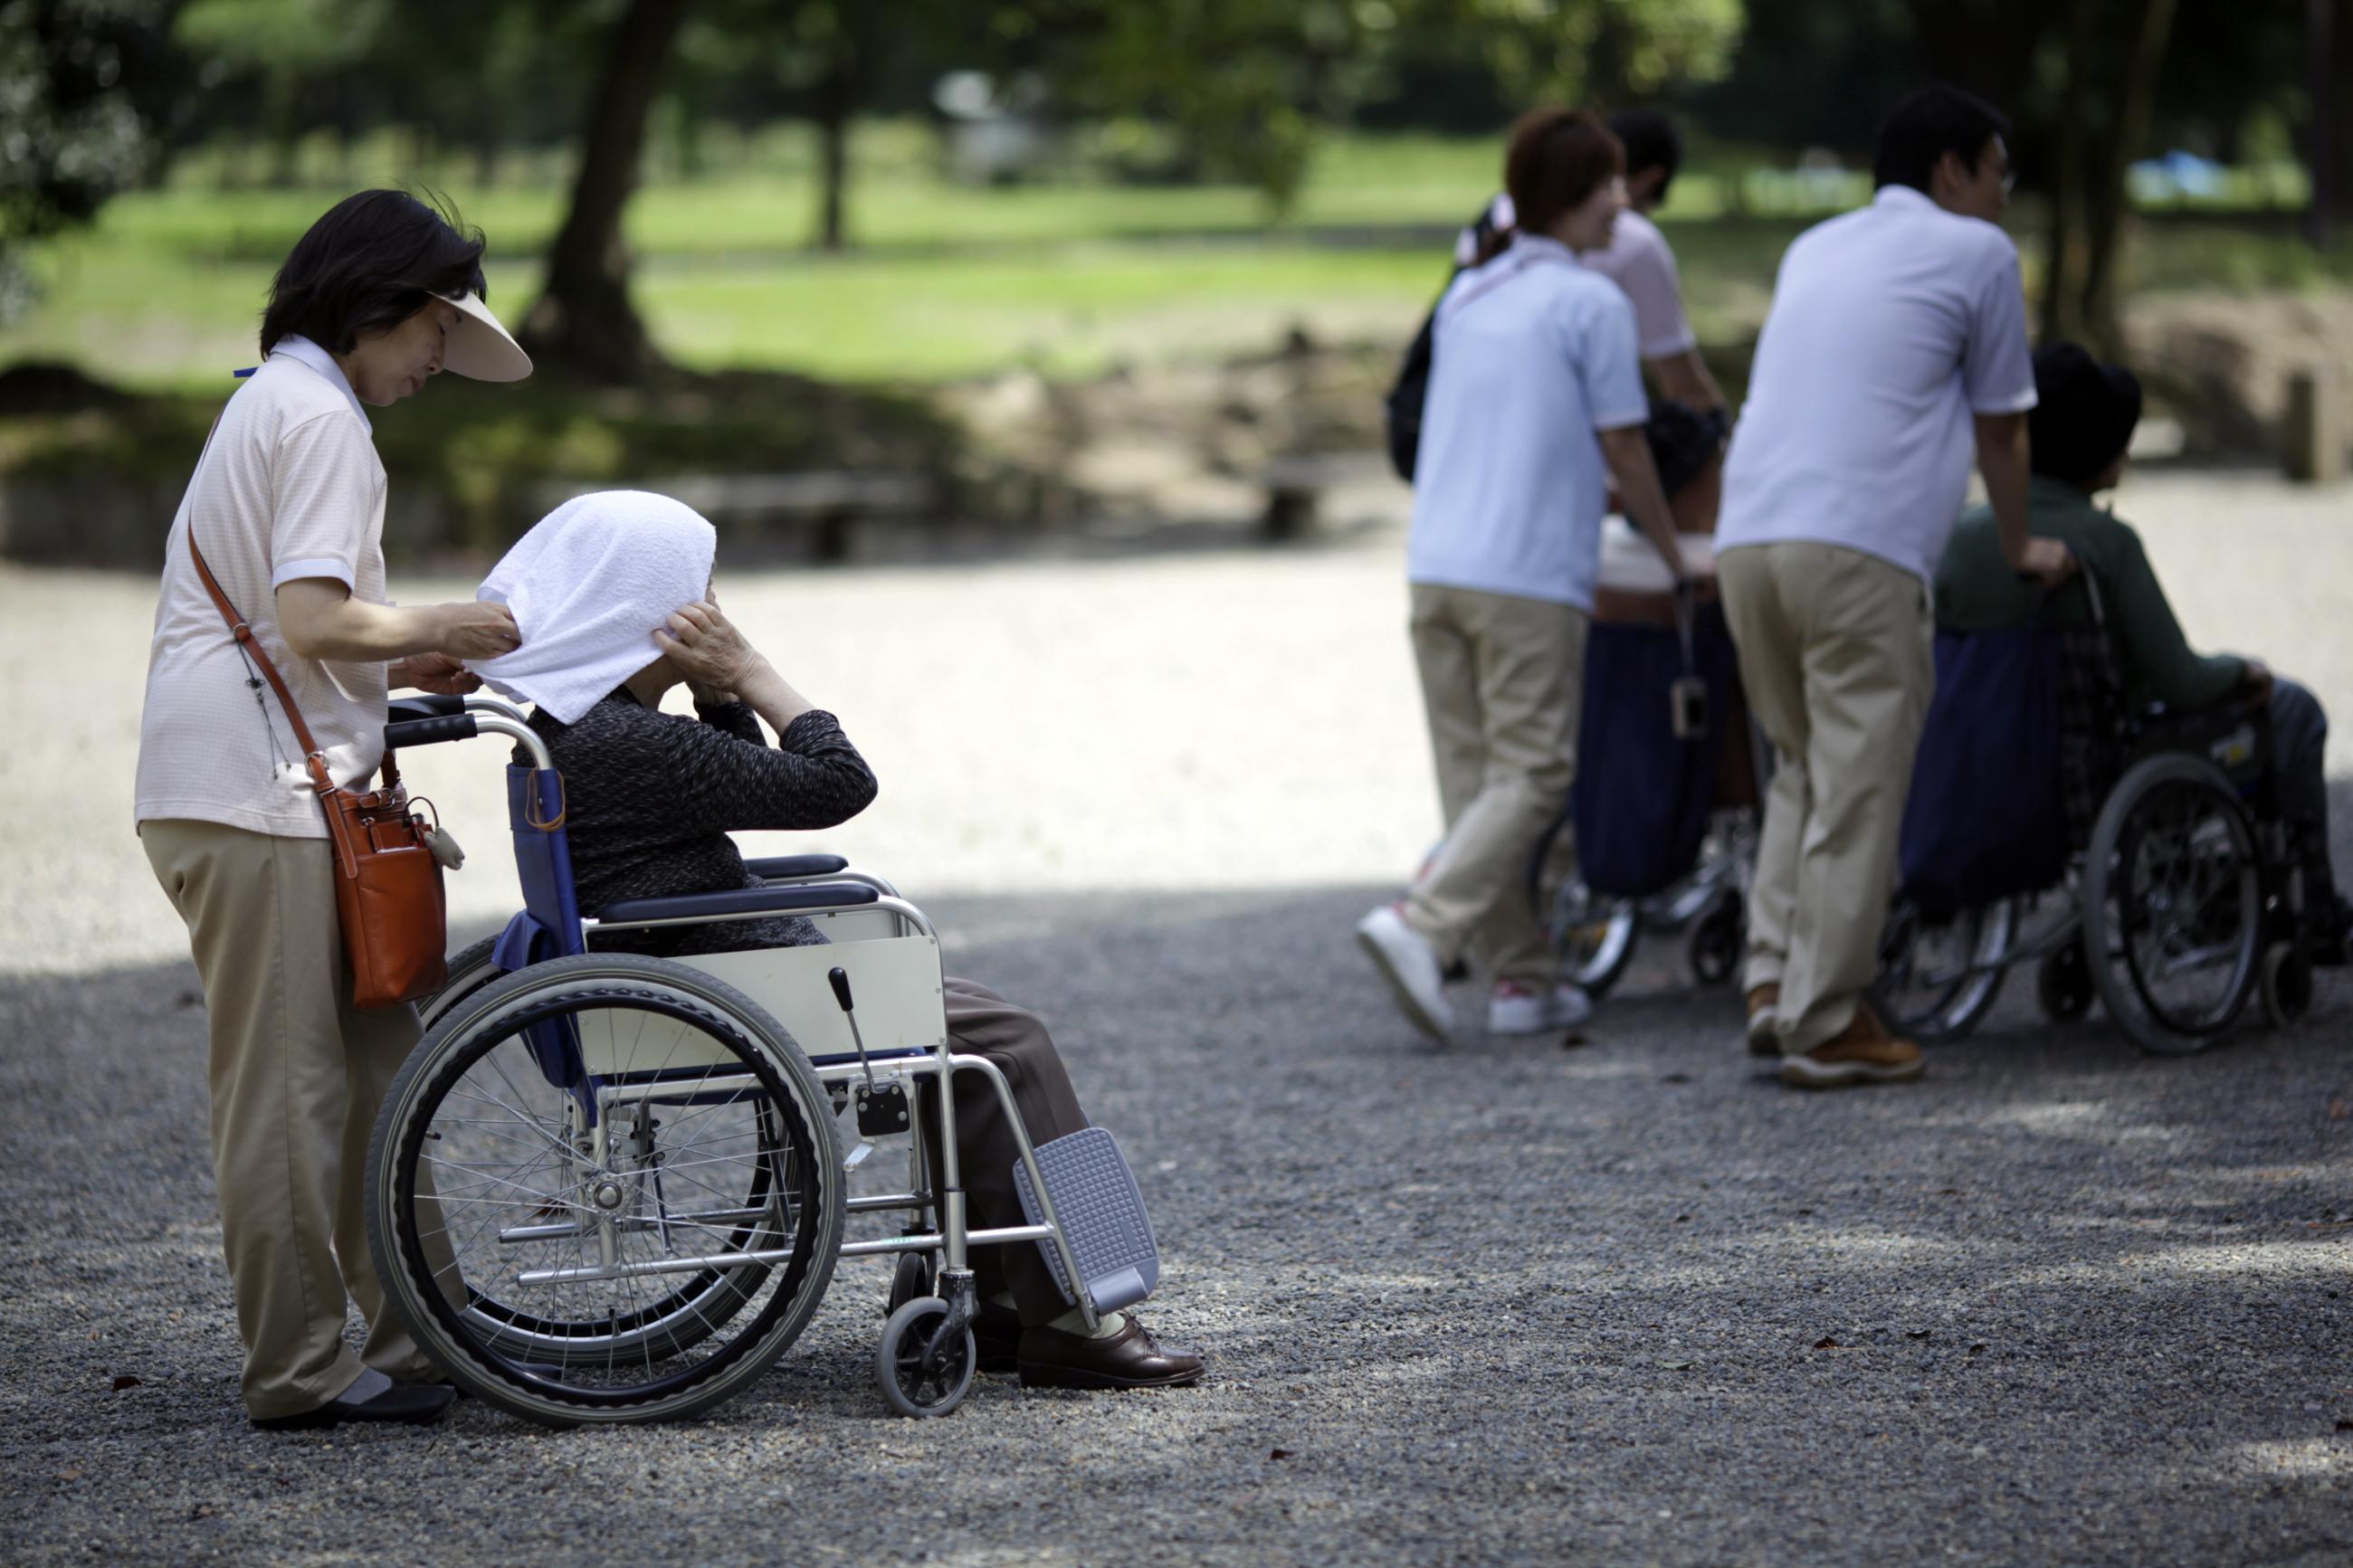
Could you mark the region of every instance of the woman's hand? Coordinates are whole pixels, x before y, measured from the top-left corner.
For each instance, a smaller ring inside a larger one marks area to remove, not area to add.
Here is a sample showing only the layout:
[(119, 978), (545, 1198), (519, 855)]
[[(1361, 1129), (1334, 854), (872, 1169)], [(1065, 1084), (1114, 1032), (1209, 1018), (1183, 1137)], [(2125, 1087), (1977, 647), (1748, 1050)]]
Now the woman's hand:
[(432, 612), (438, 619), (438, 635), (432, 650), (457, 659), (472, 661), (492, 659), (520, 647), (522, 640), (512, 614), (505, 605), (479, 601), (435, 605)]
[(464, 695), (481, 689), (480, 679), (465, 670), (460, 661), (446, 653), (422, 653), (396, 661), (388, 668), (388, 682), (393, 689), (415, 689), (439, 695)]
[(667, 627), (653, 632), (654, 641), (692, 689), (718, 693), (739, 692), (765, 661), (712, 601), (705, 600), (688, 605), (669, 616)]

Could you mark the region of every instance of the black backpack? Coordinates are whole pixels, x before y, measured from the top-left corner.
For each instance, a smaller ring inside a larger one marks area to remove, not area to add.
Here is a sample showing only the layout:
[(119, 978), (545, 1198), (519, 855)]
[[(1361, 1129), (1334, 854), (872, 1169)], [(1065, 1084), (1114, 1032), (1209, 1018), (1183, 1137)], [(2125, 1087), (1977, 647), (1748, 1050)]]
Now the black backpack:
[[(1385, 425), (1388, 448), (1392, 465), (1400, 479), (1410, 484), (1414, 478), (1424, 408), (1432, 361), (1436, 309), (1434, 304), (1408, 350), (1397, 377), (1385, 398)], [(1472, 254), (1483, 249), (1497, 231), (1492, 201), (1465, 230)]]

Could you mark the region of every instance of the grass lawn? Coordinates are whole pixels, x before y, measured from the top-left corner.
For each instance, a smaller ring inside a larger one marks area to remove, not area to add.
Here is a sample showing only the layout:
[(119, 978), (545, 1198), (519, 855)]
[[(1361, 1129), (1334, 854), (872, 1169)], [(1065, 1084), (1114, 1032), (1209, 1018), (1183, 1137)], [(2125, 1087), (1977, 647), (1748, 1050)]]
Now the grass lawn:
[[(772, 368), (862, 382), (926, 382), (1029, 366), (1053, 376), (1084, 376), (1113, 364), (1261, 351), (1294, 323), (1326, 340), (1403, 339), (1445, 277), (1445, 237), (1491, 191), (1498, 156), (1490, 140), (1356, 136), (1325, 148), (1295, 214), (1278, 226), (1249, 188), (1070, 183), (977, 190), (944, 180), (913, 127), (883, 125), (862, 136), (849, 216), (855, 251), (828, 257), (809, 248), (816, 196), (805, 141), (746, 146), (702, 179), (652, 176), (628, 213), (639, 303), (669, 353), (693, 368)], [(174, 187), (118, 198), (92, 228), (34, 249), (39, 303), (0, 332), (0, 363), (57, 358), (137, 389), (220, 393), (228, 370), (253, 361), (252, 328), (275, 265), (302, 228), (351, 184), (396, 177), (380, 147), (335, 186), (224, 191), (190, 168)], [(1665, 216), (1682, 256), (1687, 294), (1704, 340), (1744, 338), (1761, 317), (1780, 249), (1807, 219), (1718, 218), (1729, 176), (1699, 170), (1685, 175)], [(2278, 221), (2170, 220), (2146, 227), (2127, 254), (2128, 282), (2137, 288), (2294, 286), (2353, 272), (2353, 251), (2318, 263)], [(491, 299), (512, 319), (536, 294), (538, 253), (560, 216), (565, 186), (553, 158), (485, 190), (452, 174), (445, 188), (492, 239)]]

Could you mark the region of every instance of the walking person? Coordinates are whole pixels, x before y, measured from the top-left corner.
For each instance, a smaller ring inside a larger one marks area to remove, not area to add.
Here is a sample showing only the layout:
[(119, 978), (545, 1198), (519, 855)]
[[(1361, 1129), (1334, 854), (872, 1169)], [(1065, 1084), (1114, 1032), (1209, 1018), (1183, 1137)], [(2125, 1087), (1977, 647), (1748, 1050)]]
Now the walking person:
[[(380, 543), (387, 485), (364, 405), (387, 406), (417, 393), (440, 370), (493, 382), (522, 379), (532, 364), (484, 303), (483, 241), (403, 192), (356, 194), (326, 213), (297, 243), (276, 275), (259, 331), (263, 361), (229, 399), (199, 460), (170, 533), (151, 650), (137, 772), (135, 824), (155, 875), (185, 923), (208, 1014), (211, 1138), (223, 1236), (245, 1352), (242, 1390), (252, 1424), (269, 1429), (437, 1418), (455, 1396), (415, 1343), (373, 1272), (361, 1209), (366, 1151), (380, 1099), (420, 1034), (412, 1007), (359, 1011), (340, 930), (328, 827), (292, 731), (199, 574), (198, 557), (288, 685), (338, 787), (364, 780), (379, 766), (389, 687), (470, 690), (459, 661), (510, 652), (520, 641), (506, 607), (474, 602), (398, 608), (388, 600)], [(347, 1300), (359, 1305), (369, 1332), (356, 1355), (344, 1340)]]
[(2029, 411), (2036, 398), (2016, 247), (1999, 226), (2011, 181), (2004, 120), (1990, 105), (1952, 88), (1933, 85), (1895, 104), (1876, 133), (1874, 201), (1799, 235), (1783, 258), (1745, 406), (1725, 461), (1717, 560), (1720, 587), (1751, 710), (1778, 752), (1748, 906), (1747, 1035), (1752, 1050), (1780, 1057), (1783, 1081), (1807, 1088), (1915, 1079), (1925, 1065), (1916, 1045), (1891, 1037), (1869, 1004), (1914, 757), (1934, 687), (1931, 583), (1965, 498), (1973, 449), (2010, 569), (2050, 583), (2063, 579), (2073, 564), (2063, 545), (2028, 536)]
[(1575, 771), (1584, 643), (1598, 572), (1600, 528), (1611, 485), (1680, 579), (1684, 574), (1674, 530), (1642, 430), (1646, 417), (1634, 310), (1622, 291), (1577, 261), (1607, 245), (1626, 200), (1619, 142), (1590, 113), (1553, 109), (1523, 119), (1509, 142), (1505, 179), (1518, 219), (1508, 247), (1458, 276), (1435, 311), (1433, 366), (1422, 420), (1409, 555), (1410, 629), (1437, 766), (1446, 840), (1401, 901), (1373, 910), (1357, 926), (1358, 939), (1409, 1020), (1432, 1038), (1448, 1038), (1454, 1022), (1443, 984), (1467, 960), (1493, 984), (1485, 1020), (1491, 1033), (1517, 1035), (1572, 1026), (1592, 1011), (1584, 991), (1560, 980), (1561, 959), (1537, 920), (1526, 889), (1531, 857), (1565, 808)]
[[(1689, 409), (1695, 437), (1718, 450), (1729, 426), (1729, 409), (1702, 355), (1683, 301), (1679, 268), (1671, 243), (1651, 216), (1666, 204), (1683, 153), (1681, 136), (1671, 119), (1656, 110), (1633, 108), (1613, 111), (1607, 123), (1624, 149), (1627, 203), (1604, 247), (1578, 255), (1579, 263), (1616, 283), (1634, 308), (1638, 349), (1649, 384), (1658, 401)], [(1516, 207), (1508, 192), (1497, 194), (1481, 217), (1457, 237), (1456, 265), (1468, 268), (1501, 249), (1516, 224)], [(1692, 480), (1671, 494), (1670, 502), (1683, 532), (1712, 531), (1720, 498), (1720, 460), (1710, 455)]]

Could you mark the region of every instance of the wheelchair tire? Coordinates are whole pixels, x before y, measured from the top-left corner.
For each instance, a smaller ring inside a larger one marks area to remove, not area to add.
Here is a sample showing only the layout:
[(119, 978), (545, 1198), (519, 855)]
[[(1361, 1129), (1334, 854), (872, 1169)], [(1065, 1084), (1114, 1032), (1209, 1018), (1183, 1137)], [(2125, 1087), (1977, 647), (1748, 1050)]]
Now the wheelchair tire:
[(428, 1031), (450, 1008), (504, 973), (491, 961), (496, 938), (486, 938), (465, 948), (448, 961), (448, 977), (438, 992), (416, 1004), (422, 1027)]
[(1639, 942), (1641, 923), (1638, 900), (1592, 895), (1574, 887), (1564, 890), (1548, 922), (1549, 933), (1563, 960), (1563, 976), (1579, 985), (1597, 1002), (1625, 975)]
[(2073, 1023), (2086, 1016), (2095, 998), (2095, 987), (2081, 940), (2070, 942), (2041, 961), (2037, 969), (2037, 999), (2046, 1018), (2054, 1023)]
[[(845, 1210), (840, 1155), (825, 1094), (792, 1037), (759, 1006), (715, 977), (679, 963), (630, 954), (590, 954), (543, 963), (492, 981), (449, 1005), (396, 1077), (374, 1129), (364, 1202), (378, 1274), (425, 1348), (467, 1394), (550, 1426), (672, 1419), (703, 1411), (746, 1387), (798, 1336), (821, 1300), (838, 1256)], [(582, 1089), (606, 1111), (603, 1129), (587, 1128)]]
[(909, 1302), (934, 1294), (934, 1283), (930, 1255), (920, 1252), (903, 1252), (897, 1255), (884, 1311), (886, 1317), (892, 1315)]
[(1972, 1031), (1999, 1000), (2019, 919), (2017, 900), (2005, 900), (1959, 912), (1945, 922), (1927, 922), (1910, 903), (1901, 900), (1890, 910), (1881, 941), (1882, 969), (1872, 994), (1883, 1020), (1894, 1035), (1924, 1042), (1958, 1039)]
[[(2174, 752), (2146, 758), (2127, 771), (2108, 796), (2094, 826), (2084, 882), (2084, 942), (2102, 1005), (2143, 1051), (2162, 1055), (2188, 1055), (2205, 1048), (2233, 1022), (2260, 982), (2263, 942), (2263, 871), (2253, 826), (2236, 790), (2220, 770), (2201, 756)], [(2157, 988), (2189, 970), (2221, 970), (2204, 1004)]]
[(2310, 957), (2294, 942), (2274, 942), (2265, 951), (2261, 977), (2261, 997), (2266, 1020), (2274, 1030), (2284, 1030), (2300, 1022), (2309, 1010), (2314, 995), (2314, 973)]
[(1738, 888), (1726, 888), (1718, 891), (1693, 923), (1687, 941), (1687, 956), (1695, 978), (1704, 984), (1719, 985), (1729, 983), (1738, 971), (1745, 948), (1745, 902)]
[(900, 1415), (918, 1419), (943, 1416), (952, 1413), (966, 1397), (977, 1369), (976, 1341), (968, 1326), (942, 1344), (932, 1343), (951, 1310), (946, 1300), (928, 1295), (904, 1303), (891, 1315), (877, 1349), (876, 1373), (887, 1404)]

